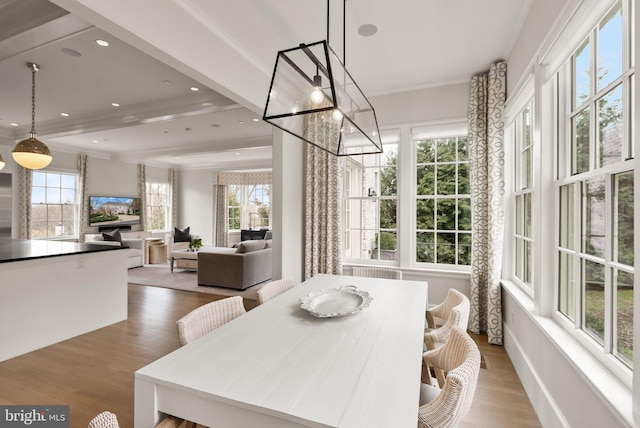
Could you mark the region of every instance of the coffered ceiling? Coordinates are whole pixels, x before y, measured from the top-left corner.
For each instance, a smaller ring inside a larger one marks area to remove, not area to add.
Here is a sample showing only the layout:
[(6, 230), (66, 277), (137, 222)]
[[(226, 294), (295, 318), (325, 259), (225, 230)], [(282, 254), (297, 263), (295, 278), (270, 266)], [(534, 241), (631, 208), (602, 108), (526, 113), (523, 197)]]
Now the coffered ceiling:
[[(86, 153), (119, 160), (191, 168), (228, 168), (269, 166), (271, 159), (271, 126), (260, 120), (277, 51), (326, 38), (327, 2), (316, 0), (157, 0), (152, 2), (123, 0), (0, 0), (0, 137), (14, 141), (27, 137), (31, 119), (31, 73), (25, 63), (37, 62), (42, 70), (36, 73), (36, 127), (39, 137), (54, 150)], [(346, 5), (346, 56), (342, 51), (342, 1), (331, 0), (330, 43), (345, 60), (351, 74), (368, 97), (448, 83), (468, 81), (471, 75), (484, 70), (496, 59), (507, 58), (532, 0), (402, 0), (347, 0)], [(109, 41), (109, 47), (100, 47), (95, 40)], [(368, 37), (373, 27), (378, 31)]]

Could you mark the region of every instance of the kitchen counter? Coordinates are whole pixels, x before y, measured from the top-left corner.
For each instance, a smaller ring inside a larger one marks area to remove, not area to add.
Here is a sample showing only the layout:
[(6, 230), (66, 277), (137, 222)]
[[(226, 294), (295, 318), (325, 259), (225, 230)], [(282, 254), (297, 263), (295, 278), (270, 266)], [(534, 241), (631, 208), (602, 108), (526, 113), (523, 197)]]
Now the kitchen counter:
[(0, 263), (12, 262), (50, 257), (55, 257), (74, 254), (84, 254), (97, 252), (119, 250), (126, 247), (92, 245), (88, 243), (82, 244), (72, 242), (60, 241), (36, 240), (20, 240), (16, 239), (0, 238)]

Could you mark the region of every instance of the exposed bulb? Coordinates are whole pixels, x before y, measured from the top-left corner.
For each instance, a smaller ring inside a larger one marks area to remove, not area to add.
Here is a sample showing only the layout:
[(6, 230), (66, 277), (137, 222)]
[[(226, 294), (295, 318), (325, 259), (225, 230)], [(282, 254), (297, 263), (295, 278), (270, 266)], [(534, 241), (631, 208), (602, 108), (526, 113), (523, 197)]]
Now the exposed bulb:
[(332, 115), (333, 120), (337, 122), (341, 121), (343, 119), (343, 115), (341, 111), (337, 109), (334, 109)]
[(324, 97), (322, 91), (320, 87), (314, 87), (314, 89), (311, 95), (311, 100), (314, 104), (318, 104), (321, 103)]
[(314, 88), (311, 94), (311, 100), (314, 104), (318, 104), (322, 101), (324, 97), (322, 91), (322, 79), (320, 75), (315, 75), (313, 81), (313, 86)]

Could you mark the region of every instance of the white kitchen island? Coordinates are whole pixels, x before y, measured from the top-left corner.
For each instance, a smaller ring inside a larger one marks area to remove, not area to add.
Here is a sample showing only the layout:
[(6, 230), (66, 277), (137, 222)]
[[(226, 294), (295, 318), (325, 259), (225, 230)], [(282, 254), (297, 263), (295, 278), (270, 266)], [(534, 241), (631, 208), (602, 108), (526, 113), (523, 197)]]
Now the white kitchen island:
[(8, 359), (127, 319), (127, 276), (126, 253), (121, 248), (68, 242), (0, 239), (0, 362)]
[[(348, 428), (375, 427), (414, 428), (417, 424), (425, 313), (427, 301), (427, 284), (422, 282), (324, 275), (318, 275), (187, 345), (137, 371), (135, 377), (135, 428), (153, 428), (166, 413), (212, 427), (341, 427)], [(300, 308), (300, 299), (313, 291), (352, 284), (374, 297), (370, 306), (352, 315), (334, 318), (318, 318)]]

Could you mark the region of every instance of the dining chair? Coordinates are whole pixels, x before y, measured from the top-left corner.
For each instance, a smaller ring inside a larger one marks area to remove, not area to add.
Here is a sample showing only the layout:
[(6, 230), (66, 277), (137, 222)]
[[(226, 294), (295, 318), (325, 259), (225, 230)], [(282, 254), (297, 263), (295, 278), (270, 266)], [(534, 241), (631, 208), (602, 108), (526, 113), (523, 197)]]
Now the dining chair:
[(292, 288), (298, 283), (293, 279), (283, 279), (277, 280), (264, 285), (257, 293), (257, 299), (258, 305), (260, 305)]
[(174, 417), (176, 416), (168, 415), (154, 428), (197, 428), (198, 424), (188, 421), (183, 420), (185, 419)]
[(394, 269), (378, 267), (364, 266), (351, 266), (351, 276), (364, 277), (376, 278), (393, 279), (402, 279), (402, 271)]
[(180, 342), (183, 346), (193, 341), (241, 315), (246, 313), (242, 296), (234, 296), (212, 302), (204, 305), (192, 311), (176, 322), (179, 335)]
[(437, 349), (424, 353), (423, 358), (425, 365), (434, 368), (436, 373), (442, 373), (443, 377), (441, 385), (438, 377), (439, 388), (429, 382), (421, 384), (420, 399), (420, 405), (418, 415), (418, 428), (441, 428), (454, 426), (467, 415), (471, 406), (476, 387), (479, 374), (481, 358), (478, 348), (473, 340), (465, 331), (456, 328), (451, 332), (451, 336), (445, 345)]
[(88, 428), (119, 428), (117, 417), (115, 414), (108, 411), (103, 411), (94, 417), (88, 424)]
[(443, 325), (432, 330), (426, 331), (424, 335), (424, 342), (427, 350), (435, 349), (448, 341), (451, 331), (455, 328), (459, 328), (464, 331), (466, 331), (469, 319), (470, 307), (470, 300), (464, 295), (456, 291), (457, 294), (460, 300), (456, 305), (452, 307), (448, 317)]
[(437, 328), (434, 317), (444, 320), (448, 320), (452, 308), (456, 306), (466, 298), (464, 294), (455, 289), (452, 288), (448, 290), (447, 295), (444, 300), (439, 304), (426, 311), (427, 328), (432, 329)]

